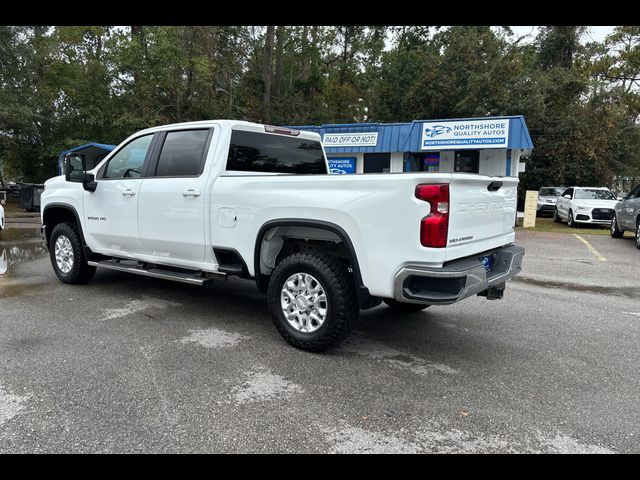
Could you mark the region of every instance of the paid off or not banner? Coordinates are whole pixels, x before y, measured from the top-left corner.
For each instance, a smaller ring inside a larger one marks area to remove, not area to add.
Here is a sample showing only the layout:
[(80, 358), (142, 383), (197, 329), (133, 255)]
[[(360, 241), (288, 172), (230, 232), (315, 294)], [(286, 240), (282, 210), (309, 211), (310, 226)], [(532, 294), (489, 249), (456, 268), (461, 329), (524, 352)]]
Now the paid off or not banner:
[(525, 228), (534, 228), (536, 221), (537, 204), (538, 198), (538, 191), (526, 191), (525, 204), (523, 226)]

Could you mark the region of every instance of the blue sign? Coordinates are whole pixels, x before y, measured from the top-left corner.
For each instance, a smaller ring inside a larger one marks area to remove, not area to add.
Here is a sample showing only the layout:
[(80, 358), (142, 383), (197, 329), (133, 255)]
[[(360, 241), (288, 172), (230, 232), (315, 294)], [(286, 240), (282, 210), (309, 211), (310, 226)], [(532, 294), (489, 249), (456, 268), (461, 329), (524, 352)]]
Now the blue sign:
[(328, 158), (329, 170), (330, 174), (356, 174), (356, 157), (334, 157), (332, 158)]

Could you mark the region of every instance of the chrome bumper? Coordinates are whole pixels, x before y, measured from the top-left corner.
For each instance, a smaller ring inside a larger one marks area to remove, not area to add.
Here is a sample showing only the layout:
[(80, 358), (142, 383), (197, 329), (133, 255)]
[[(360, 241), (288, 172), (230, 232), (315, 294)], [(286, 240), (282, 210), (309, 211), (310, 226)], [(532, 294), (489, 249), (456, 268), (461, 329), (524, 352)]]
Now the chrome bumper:
[[(503, 289), (505, 282), (520, 272), (522, 268), (522, 261), (525, 251), (522, 247), (511, 245), (467, 258), (451, 262), (441, 268), (430, 268), (417, 265), (408, 265), (400, 269), (394, 279), (394, 296), (397, 301), (408, 303), (433, 304), (451, 304), (473, 295), (482, 293), (493, 288)], [(494, 255), (494, 266), (492, 270), (487, 272), (481, 260), (486, 255)]]

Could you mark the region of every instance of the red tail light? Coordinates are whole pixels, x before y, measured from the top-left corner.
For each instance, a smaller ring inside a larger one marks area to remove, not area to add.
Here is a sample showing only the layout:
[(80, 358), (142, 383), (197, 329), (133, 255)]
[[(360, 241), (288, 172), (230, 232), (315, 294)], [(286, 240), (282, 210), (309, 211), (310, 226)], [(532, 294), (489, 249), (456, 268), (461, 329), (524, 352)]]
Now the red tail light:
[(446, 247), (448, 236), (449, 204), (449, 184), (431, 184), (429, 185), (417, 185), (415, 192), (415, 196), (419, 199), (430, 203), (430, 213), (421, 220), (420, 231), (420, 240), (422, 245), (426, 247), (439, 248)]

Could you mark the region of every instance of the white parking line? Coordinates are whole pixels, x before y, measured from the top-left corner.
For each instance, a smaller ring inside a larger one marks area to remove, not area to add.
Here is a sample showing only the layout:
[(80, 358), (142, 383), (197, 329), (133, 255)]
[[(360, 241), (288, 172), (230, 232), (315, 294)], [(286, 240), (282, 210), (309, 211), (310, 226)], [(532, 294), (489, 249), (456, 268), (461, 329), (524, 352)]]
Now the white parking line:
[(623, 314), (633, 316), (640, 317), (640, 313), (638, 312), (620, 312)]
[(586, 245), (589, 250), (598, 260), (603, 261), (607, 261), (605, 257), (600, 254), (589, 242), (580, 236), (576, 234), (574, 234), (574, 236)]

